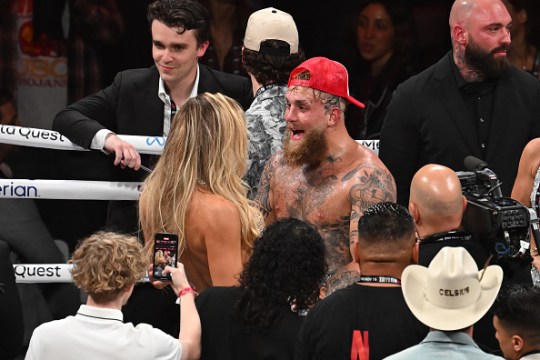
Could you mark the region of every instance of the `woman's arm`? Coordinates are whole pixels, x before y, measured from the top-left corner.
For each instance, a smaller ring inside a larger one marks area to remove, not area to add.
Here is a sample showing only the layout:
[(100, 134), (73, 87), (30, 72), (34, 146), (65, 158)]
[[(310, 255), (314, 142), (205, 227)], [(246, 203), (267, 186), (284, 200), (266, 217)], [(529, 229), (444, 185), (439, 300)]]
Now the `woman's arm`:
[[(512, 191), (511, 197), (526, 206), (531, 208), (531, 192), (533, 191), (534, 179), (540, 164), (540, 138), (537, 138), (530, 141), (525, 147), (521, 157), (515, 182)], [(533, 266), (540, 269), (540, 258), (538, 255), (537, 245), (533, 236), (531, 234), (530, 242), (531, 254), (533, 258)]]

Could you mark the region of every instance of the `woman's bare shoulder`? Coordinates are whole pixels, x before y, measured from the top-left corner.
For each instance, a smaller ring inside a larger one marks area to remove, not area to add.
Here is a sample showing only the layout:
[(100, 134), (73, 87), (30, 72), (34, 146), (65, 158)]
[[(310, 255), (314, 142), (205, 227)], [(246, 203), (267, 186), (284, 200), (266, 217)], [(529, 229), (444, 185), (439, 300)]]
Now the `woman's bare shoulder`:
[(191, 199), (190, 208), (190, 213), (196, 214), (201, 217), (208, 218), (213, 218), (216, 216), (224, 216), (228, 217), (233, 216), (239, 216), (239, 212), (235, 205), (231, 201), (220, 195), (207, 192), (196, 191)]
[(539, 157), (540, 155), (540, 136), (539, 138), (535, 138), (529, 141), (525, 147), (524, 150), (524, 152), (532, 154), (538, 154)]

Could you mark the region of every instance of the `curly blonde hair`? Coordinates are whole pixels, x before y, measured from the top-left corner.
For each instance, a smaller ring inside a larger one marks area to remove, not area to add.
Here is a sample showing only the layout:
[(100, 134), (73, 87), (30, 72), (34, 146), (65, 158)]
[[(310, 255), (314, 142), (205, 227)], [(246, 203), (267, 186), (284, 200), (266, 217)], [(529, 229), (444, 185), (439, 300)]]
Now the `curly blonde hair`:
[(247, 185), (241, 180), (246, 170), (248, 142), (246, 121), (242, 109), (236, 101), (224, 95), (205, 93), (188, 100), (176, 115), (174, 121), (176, 125), (172, 127), (162, 154), (154, 170), (144, 182), (140, 200), (140, 220), (146, 244), (147, 252), (150, 256), (154, 242), (154, 235), (158, 232), (176, 233), (179, 237), (179, 255), (184, 248), (186, 240), (185, 235), (185, 222), (192, 195), (201, 183), (209, 191), (230, 201), (239, 210), (241, 223), (241, 245), (245, 254), (249, 256), (253, 242), (262, 230), (262, 217), (254, 202), (247, 199)]
[(105, 303), (113, 300), (126, 288), (143, 278), (147, 269), (147, 265), (143, 247), (136, 237), (112, 232), (100, 231), (82, 240), (68, 262), (74, 265), (71, 272), (75, 285), (86, 292), (97, 303)]

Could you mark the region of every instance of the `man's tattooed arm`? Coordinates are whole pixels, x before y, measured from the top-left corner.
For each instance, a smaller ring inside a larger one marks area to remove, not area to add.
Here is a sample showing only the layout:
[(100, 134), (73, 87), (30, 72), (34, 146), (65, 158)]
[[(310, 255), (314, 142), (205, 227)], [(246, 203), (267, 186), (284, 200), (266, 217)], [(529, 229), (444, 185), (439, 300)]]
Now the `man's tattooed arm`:
[(325, 283), (324, 283), (323, 287), (324, 296), (327, 296), (339, 289), (344, 288), (358, 281), (359, 281), (360, 273), (355, 270), (339, 271), (329, 276)]
[(346, 175), (342, 180), (345, 181), (354, 178), (354, 183), (351, 187), (349, 193), (349, 200), (351, 207), (349, 242), (351, 254), (354, 260), (358, 260), (356, 255), (358, 242), (358, 222), (365, 210), (379, 202), (395, 202), (397, 197), (395, 182), (393, 177), (387, 169), (373, 164), (364, 164), (359, 166), (352, 172)]
[(265, 166), (259, 182), (258, 191), (255, 200), (265, 219), (265, 223), (268, 224), (273, 221), (272, 193), (271, 186), (271, 182), (275, 172), (275, 168), (276, 156), (272, 156), (267, 162)]
[(352, 263), (349, 253), (347, 238), (350, 231), (349, 229), (350, 219), (348, 216), (340, 217), (340, 222), (333, 224), (329, 224), (322, 226), (318, 226), (325, 242), (326, 248), (326, 258), (329, 269), (335, 269), (329, 272), (324, 284), (324, 292), (328, 295), (336, 290), (346, 287), (357, 281), (359, 276), (359, 268), (357, 263)]
[(349, 247), (351, 255), (353, 261), (357, 261), (358, 235), (358, 222), (360, 218), (361, 214), (357, 206), (353, 204), (350, 218), (350, 222), (349, 226), (350, 230), (349, 235)]
[(343, 216), (336, 223), (330, 224), (322, 224), (315, 221), (313, 223), (318, 229), (325, 243), (326, 251), (325, 257), (330, 271), (337, 269), (351, 261), (349, 253), (348, 246), (349, 223), (350, 221), (348, 216)]

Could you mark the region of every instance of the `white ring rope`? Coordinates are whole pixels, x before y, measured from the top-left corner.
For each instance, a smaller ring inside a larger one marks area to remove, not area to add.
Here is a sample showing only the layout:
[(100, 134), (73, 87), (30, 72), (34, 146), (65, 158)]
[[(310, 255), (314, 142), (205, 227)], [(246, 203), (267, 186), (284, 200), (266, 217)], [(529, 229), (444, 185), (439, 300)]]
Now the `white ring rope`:
[(138, 200), (142, 184), (139, 182), (117, 182), (95, 181), (69, 180), (39, 180), (17, 179), (0, 179), (0, 198), (23, 198), (46, 199), (69, 199), (92, 200)]
[[(72, 283), (73, 281), (71, 274), (72, 264), (14, 264), (13, 267), (15, 275), (15, 279), (17, 283)], [(147, 273), (141, 282), (149, 282)]]
[[(89, 151), (73, 143), (64, 136), (57, 132), (49, 130), (8, 125), (0, 125), (0, 143), (23, 146), (63, 150)], [(123, 135), (117, 135), (123, 140), (133, 145), (138, 152), (142, 154), (160, 155), (163, 149), (165, 142), (165, 138), (157, 136), (145, 136)]]
[[(68, 150), (87, 151), (87, 150), (69, 141), (66, 137), (55, 131), (33, 128), (5, 125), (0, 125), (0, 143), (23, 146), (44, 148), (62, 150)], [(160, 155), (165, 144), (166, 138), (158, 136), (117, 135), (123, 140), (133, 145), (137, 151), (141, 154)], [(379, 145), (379, 140), (356, 140), (360, 143), (369, 148), (378, 155)]]

